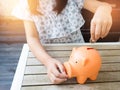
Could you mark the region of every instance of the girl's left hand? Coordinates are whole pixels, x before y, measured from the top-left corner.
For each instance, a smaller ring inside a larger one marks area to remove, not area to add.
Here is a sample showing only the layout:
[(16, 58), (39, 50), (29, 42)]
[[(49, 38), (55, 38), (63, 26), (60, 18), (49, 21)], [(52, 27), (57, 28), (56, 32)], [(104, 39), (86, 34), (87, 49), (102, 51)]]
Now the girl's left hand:
[(96, 42), (99, 38), (104, 38), (106, 35), (107, 37), (107, 35), (109, 32), (112, 25), (112, 18), (111, 13), (112, 9), (111, 6), (99, 6), (96, 11), (94, 15), (92, 20), (91, 21), (90, 34), (91, 32), (91, 40), (92, 42)]

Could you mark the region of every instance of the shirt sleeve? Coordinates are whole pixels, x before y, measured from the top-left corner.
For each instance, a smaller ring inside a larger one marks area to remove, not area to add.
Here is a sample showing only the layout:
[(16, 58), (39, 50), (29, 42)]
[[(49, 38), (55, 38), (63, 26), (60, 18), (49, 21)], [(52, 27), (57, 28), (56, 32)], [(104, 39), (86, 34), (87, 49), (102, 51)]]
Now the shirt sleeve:
[(84, 4), (84, 0), (75, 0), (75, 1), (80, 9), (82, 9)]
[(28, 4), (27, 0), (20, 0), (18, 4), (13, 10), (11, 14), (13, 15), (11, 16), (14, 16), (18, 18), (18, 19), (25, 20), (33, 21), (32, 18), (32, 16), (29, 10)]

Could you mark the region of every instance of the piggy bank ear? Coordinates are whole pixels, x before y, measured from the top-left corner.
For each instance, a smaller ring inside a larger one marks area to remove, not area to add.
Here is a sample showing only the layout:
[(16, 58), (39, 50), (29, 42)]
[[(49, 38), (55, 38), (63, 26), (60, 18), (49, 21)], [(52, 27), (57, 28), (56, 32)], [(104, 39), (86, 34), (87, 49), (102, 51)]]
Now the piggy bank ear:
[(82, 66), (85, 66), (87, 64), (88, 60), (89, 59), (84, 58), (82, 61)]

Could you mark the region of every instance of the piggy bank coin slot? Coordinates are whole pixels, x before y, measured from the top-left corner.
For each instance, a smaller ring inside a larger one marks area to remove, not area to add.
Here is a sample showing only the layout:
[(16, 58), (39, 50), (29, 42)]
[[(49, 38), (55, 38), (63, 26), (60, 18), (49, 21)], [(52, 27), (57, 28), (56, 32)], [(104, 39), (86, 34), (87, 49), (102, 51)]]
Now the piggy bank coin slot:
[(92, 48), (87, 48), (87, 50), (90, 50), (94, 48)]

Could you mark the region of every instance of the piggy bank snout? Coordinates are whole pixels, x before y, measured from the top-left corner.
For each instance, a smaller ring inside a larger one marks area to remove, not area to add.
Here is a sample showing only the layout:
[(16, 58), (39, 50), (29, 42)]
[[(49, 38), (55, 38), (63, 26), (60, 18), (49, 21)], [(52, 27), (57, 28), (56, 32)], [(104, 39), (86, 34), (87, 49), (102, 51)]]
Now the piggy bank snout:
[(64, 62), (64, 66), (68, 76), (70, 79), (72, 76), (72, 68), (69, 62)]

